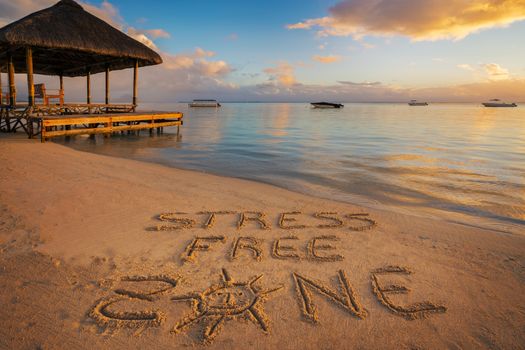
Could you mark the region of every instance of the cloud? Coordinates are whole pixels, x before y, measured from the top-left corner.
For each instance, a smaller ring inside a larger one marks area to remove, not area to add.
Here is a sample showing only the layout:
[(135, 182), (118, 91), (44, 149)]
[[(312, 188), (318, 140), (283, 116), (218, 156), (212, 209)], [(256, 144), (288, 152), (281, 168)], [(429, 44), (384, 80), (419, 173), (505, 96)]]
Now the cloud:
[[(153, 40), (160, 38), (170, 38), (169, 33), (162, 29), (137, 29), (126, 24), (117, 7), (108, 1), (104, 0), (99, 6), (96, 6), (84, 1), (78, 1), (81, 6), (87, 11), (105, 21), (114, 27), (124, 32), (138, 41), (155, 50), (158, 49)], [(57, 3), (57, 0), (19, 0), (15, 1), (9, 0), (0, 0), (0, 27), (9, 23), (22, 18), (31, 13), (51, 6)]]
[[(124, 31), (125, 23), (118, 10), (119, 9), (106, 0), (105, 0), (98, 6), (92, 5), (86, 2), (80, 1), (78, 2), (85, 10), (107, 22), (117, 28)], [(52, 3), (56, 3), (56, 1), (52, 1)]]
[(360, 83), (348, 81), (338, 81), (338, 83), (345, 85), (355, 86), (370, 87), (374, 86), (378, 86), (382, 85), (382, 83), (378, 81), (374, 82), (362, 82)]
[(482, 66), (489, 77), (489, 79), (494, 80), (505, 80), (510, 78), (508, 69), (506, 69), (495, 63), (489, 63), (487, 64), (483, 64)]
[(318, 62), (328, 64), (337, 62), (341, 60), (341, 56), (335, 55), (330, 55), (324, 56), (316, 55), (312, 57), (312, 59)]
[(197, 47), (195, 50), (195, 57), (200, 58), (207, 57), (211, 57), (215, 56), (215, 52), (211, 51), (207, 51), (202, 49), (202, 48)]
[(150, 37), (154, 39), (161, 38), (170, 38), (170, 34), (164, 30), (162, 29), (150, 29), (142, 31)]
[[(203, 95), (212, 96), (216, 95), (221, 91), (236, 91), (237, 87), (225, 80), (233, 70), (227, 62), (220, 60), (211, 60), (217, 53), (197, 47), (193, 52), (176, 54), (159, 51), (164, 63), (160, 65), (141, 68), (139, 75), (139, 101), (174, 101), (178, 99), (187, 99), (196, 98)], [(79, 2), (86, 10), (150, 47), (158, 51), (153, 40), (170, 37), (169, 33), (161, 29), (140, 29), (129, 26), (121, 16), (117, 7), (108, 1), (103, 1), (98, 7), (84, 2)], [(10, 23), (34, 12), (55, 4), (59, 0), (0, 0), (0, 22)], [(111, 100), (117, 102), (130, 102), (132, 79), (131, 69), (111, 72)], [(85, 101), (85, 78), (65, 78), (65, 92), (67, 101)], [(92, 75), (93, 92), (93, 100), (102, 102), (104, 91), (104, 74)], [(50, 88), (57, 87), (57, 77), (35, 76), (36, 81), (46, 83)], [(27, 89), (22, 79), (17, 79), (21, 99), (24, 95)]]
[(280, 84), (286, 87), (291, 87), (297, 83), (294, 73), (294, 67), (286, 62), (281, 62), (275, 67), (266, 68), (264, 71), (266, 73), (270, 76), (270, 80), (276, 80)]
[(126, 32), (127, 35), (156, 51), (158, 50), (158, 48), (153, 41), (153, 40), (148, 37), (144, 32), (144, 31), (137, 30), (133, 27), (129, 27)]
[(504, 68), (496, 63), (487, 63), (483, 64), (480, 64), (475, 67), (469, 64), (460, 64), (456, 67), (472, 72), (476, 72), (479, 77), (485, 77), (489, 80), (493, 81), (494, 80), (504, 80), (511, 79), (511, 75), (508, 69)]
[(209, 77), (218, 77), (226, 75), (232, 71), (231, 67), (226, 62), (221, 60), (215, 61), (210, 61), (205, 58), (215, 56), (215, 53), (211, 51), (206, 51), (197, 47), (193, 53), (170, 55), (172, 54), (162, 53), (164, 64), (160, 66), (168, 70), (187, 70), (193, 74), (197, 73)]
[(525, 19), (525, 0), (451, 0), (447, 1), (437, 0), (343, 0), (329, 9), (330, 16), (310, 19), (297, 23), (288, 25), (287, 29), (316, 29), (319, 36), (350, 36), (359, 39), (366, 35), (379, 36), (387, 36), (400, 35), (409, 37), (414, 40), (461, 39), (474, 32), (494, 27), (504, 27), (514, 22)]
[(169, 38), (170, 34), (163, 29), (136, 29), (132, 27), (128, 27), (125, 31), (129, 36), (138, 41), (142, 43), (151, 49), (158, 51), (159, 49), (156, 44), (152, 41), (159, 38)]
[[(484, 82), (437, 87), (432, 87), (412, 89), (376, 82), (355, 83), (346, 81), (326, 85), (297, 83), (286, 86), (272, 80), (259, 84), (239, 86), (223, 81), (216, 76), (207, 76), (200, 73), (198, 66), (168, 69), (162, 65), (142, 68), (139, 74), (139, 102), (174, 102), (207, 96), (225, 101), (307, 102), (317, 100), (349, 102), (404, 102), (414, 99), (436, 102), (480, 102), (498, 97), (513, 102), (524, 102), (525, 90), (525, 79), (488, 80)], [(132, 73), (128, 70), (112, 72), (111, 91), (112, 101), (127, 102), (131, 100)], [(65, 78), (66, 97), (67, 101), (83, 101), (85, 97), (85, 78)], [(92, 78), (94, 101), (103, 101), (104, 74), (96, 74)], [(45, 77), (37, 76), (36, 81), (45, 83), (51, 88), (56, 88), (58, 81), (55, 77)], [(21, 100), (25, 98), (25, 80), (17, 79)]]
[(457, 66), (457, 67), (468, 71), (475, 71), (475, 68), (468, 64), (460, 64), (458, 65)]
[(239, 88), (236, 92), (237, 101), (240, 95), (247, 100), (256, 101), (306, 102), (316, 100), (322, 100), (348, 102), (406, 102), (412, 99), (418, 99), (433, 102), (482, 102), (497, 97), (510, 101), (520, 102), (524, 100), (525, 92), (525, 79), (509, 79), (505, 80), (493, 81), (438, 87), (418, 88), (416, 89), (378, 83), (360, 83), (346, 82), (335, 85), (296, 84), (291, 87), (284, 89), (272, 84), (261, 84), (257, 86)]

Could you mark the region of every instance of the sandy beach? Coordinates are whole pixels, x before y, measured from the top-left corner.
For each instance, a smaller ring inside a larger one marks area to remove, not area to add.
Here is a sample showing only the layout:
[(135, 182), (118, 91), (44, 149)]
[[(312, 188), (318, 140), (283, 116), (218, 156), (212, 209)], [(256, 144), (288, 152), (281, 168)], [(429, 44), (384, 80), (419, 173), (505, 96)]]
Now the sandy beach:
[(52, 143), (42, 144), (20, 138), (2, 137), (0, 144), (0, 287), (0, 348), (22, 349), (87, 348), (181, 348), (344, 349), (521, 349), (525, 341), (525, 235), (501, 233), (356, 206), (302, 195), (264, 184), (80, 152)]

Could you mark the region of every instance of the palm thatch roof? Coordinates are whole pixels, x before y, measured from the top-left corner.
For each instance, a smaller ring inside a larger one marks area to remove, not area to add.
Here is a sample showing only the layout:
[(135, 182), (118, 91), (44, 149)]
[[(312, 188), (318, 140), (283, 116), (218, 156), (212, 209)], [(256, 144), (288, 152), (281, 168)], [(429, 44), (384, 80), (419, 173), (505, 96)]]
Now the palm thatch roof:
[(162, 63), (161, 57), (154, 51), (120, 31), (104, 21), (86, 11), (73, 0), (62, 0), (53, 6), (29, 15), (0, 29), (0, 71), (6, 71), (6, 60), (8, 53), (12, 56), (17, 74), (26, 72), (25, 47), (33, 47), (33, 57), (34, 73), (47, 75), (80, 76), (85, 75), (88, 68), (91, 73), (104, 72), (107, 66), (111, 70), (123, 69), (133, 67), (136, 60), (140, 66), (154, 65)]

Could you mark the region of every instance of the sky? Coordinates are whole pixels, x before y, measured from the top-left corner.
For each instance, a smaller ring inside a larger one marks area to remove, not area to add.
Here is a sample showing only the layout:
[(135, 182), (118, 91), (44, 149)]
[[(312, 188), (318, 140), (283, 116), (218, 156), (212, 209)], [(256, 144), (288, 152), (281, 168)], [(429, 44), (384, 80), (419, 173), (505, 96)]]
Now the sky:
[[(412, 98), (438, 102), (477, 102), (492, 98), (525, 102), (525, 0), (257, 0), (199, 1), (90, 0), (78, 2), (87, 10), (160, 53), (164, 61), (162, 65), (140, 69), (140, 100), (144, 102), (175, 102), (201, 98), (216, 98), (223, 101), (253, 101), (304, 102), (318, 100), (349, 102), (373, 102), (405, 101)], [(57, 0), (0, 0), (0, 27), (30, 13), (54, 4)], [(131, 70), (113, 72), (111, 97), (117, 100), (127, 100), (131, 92)], [(81, 99), (83, 82), (77, 78), (66, 81), (66, 98)], [(95, 76), (95, 99), (102, 99), (103, 75)], [(20, 90), (24, 90), (23, 79), (19, 78)], [(41, 81), (57, 83), (42, 76)]]

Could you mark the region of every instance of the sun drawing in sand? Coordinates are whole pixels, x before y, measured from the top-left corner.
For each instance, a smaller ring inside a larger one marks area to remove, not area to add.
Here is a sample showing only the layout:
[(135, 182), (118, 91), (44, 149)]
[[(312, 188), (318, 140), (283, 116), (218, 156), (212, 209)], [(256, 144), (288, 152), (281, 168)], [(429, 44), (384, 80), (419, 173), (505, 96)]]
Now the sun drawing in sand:
[(263, 332), (268, 333), (269, 327), (267, 318), (262, 307), (262, 304), (270, 293), (277, 291), (283, 288), (282, 286), (267, 290), (261, 290), (255, 286), (256, 282), (261, 279), (263, 275), (257, 276), (246, 282), (234, 282), (226, 270), (222, 269), (223, 274), (221, 283), (213, 285), (201, 293), (196, 293), (188, 295), (171, 297), (171, 300), (178, 301), (191, 301), (192, 305), (193, 313), (187, 316), (176, 324), (172, 330), (175, 334), (194, 323), (203, 322), (205, 325), (202, 336), (205, 342), (211, 342), (218, 333), (223, 323), (229, 320), (235, 320), (246, 318), (253, 322), (262, 329)]

